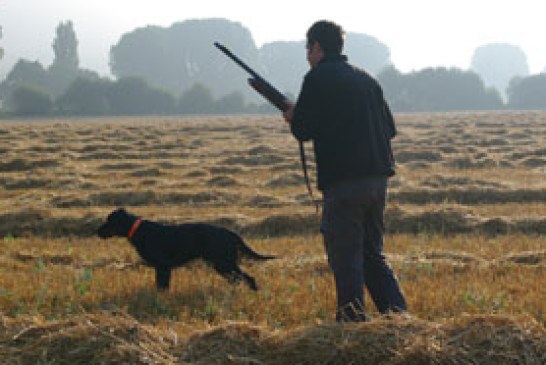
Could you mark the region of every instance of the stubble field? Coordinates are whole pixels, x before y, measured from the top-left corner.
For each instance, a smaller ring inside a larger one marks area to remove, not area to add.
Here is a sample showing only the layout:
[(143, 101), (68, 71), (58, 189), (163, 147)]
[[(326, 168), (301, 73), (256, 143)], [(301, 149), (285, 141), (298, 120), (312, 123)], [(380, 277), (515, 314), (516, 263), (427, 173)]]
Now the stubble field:
[[(366, 324), (338, 325), (333, 322), (335, 291), (318, 232), (319, 218), (305, 191), (297, 146), (280, 117), (132, 118), (67, 120), (3, 121), (0, 125), (0, 356), (7, 363), (134, 363), (251, 364), (504, 363), (542, 364), (546, 362), (546, 177), (546, 112), (487, 112), (481, 113), (415, 114), (396, 115), (399, 133), (393, 144), (399, 172), (390, 182), (385, 251), (406, 295), (411, 317), (382, 319), (369, 301), (365, 305), (373, 320)], [(260, 290), (255, 294), (242, 285), (233, 287), (200, 262), (175, 270), (169, 293), (155, 293), (153, 270), (143, 265), (126, 239), (99, 240), (95, 231), (110, 211), (121, 206), (147, 219), (165, 222), (208, 222), (236, 230), (257, 252), (281, 255), (282, 259), (261, 263), (243, 262), (242, 266), (257, 279)]]

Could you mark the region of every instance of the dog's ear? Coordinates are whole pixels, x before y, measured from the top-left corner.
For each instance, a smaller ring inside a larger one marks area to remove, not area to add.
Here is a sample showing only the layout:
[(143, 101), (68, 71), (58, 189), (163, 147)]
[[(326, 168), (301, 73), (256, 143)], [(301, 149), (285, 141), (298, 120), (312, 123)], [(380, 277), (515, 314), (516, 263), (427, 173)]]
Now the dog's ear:
[(110, 215), (112, 217), (124, 216), (128, 215), (128, 213), (125, 208), (117, 208), (117, 209), (113, 211)]
[(108, 215), (107, 220), (110, 221), (114, 219), (116, 219), (116, 217), (125, 215), (126, 213), (125, 209), (123, 208), (117, 208)]

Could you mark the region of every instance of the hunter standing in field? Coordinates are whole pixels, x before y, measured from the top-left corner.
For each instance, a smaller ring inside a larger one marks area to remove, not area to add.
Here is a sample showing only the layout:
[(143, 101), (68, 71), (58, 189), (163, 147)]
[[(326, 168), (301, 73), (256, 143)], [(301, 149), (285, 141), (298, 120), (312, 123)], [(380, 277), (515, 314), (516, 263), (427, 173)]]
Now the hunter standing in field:
[(349, 64), (346, 56), (341, 54), (344, 40), (344, 32), (340, 26), (332, 22), (323, 20), (312, 24), (307, 33), (307, 60), (312, 68), (305, 76), (296, 105), (291, 104), (283, 115), (295, 137), (301, 141), (312, 140), (317, 164), (318, 188), (322, 193), (324, 201), (321, 228), (329, 264), (334, 274), (337, 296), (337, 307), (336, 320), (341, 321), (365, 321), (366, 317), (363, 306), (365, 285), (380, 313), (407, 311), (406, 302), (392, 270), (386, 262), (383, 253), (384, 217), (387, 187), (387, 179), (396, 173), (390, 140), (396, 135), (394, 120), (377, 81), (364, 71)]

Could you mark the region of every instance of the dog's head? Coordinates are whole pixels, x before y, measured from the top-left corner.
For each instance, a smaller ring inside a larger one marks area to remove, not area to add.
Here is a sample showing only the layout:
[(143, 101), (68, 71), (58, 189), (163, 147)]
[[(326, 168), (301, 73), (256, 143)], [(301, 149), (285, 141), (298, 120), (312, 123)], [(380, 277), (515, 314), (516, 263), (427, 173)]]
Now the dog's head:
[(115, 236), (126, 236), (131, 225), (131, 216), (124, 208), (119, 208), (110, 213), (107, 218), (106, 222), (99, 227), (97, 232), (99, 237), (104, 239), (109, 238)]

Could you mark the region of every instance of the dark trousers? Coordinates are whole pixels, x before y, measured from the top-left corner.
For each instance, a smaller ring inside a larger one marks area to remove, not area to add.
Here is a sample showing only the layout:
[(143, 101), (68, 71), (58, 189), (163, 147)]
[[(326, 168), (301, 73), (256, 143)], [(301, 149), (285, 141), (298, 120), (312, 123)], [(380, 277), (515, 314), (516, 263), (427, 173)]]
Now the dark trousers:
[(386, 199), (387, 177), (368, 177), (359, 179), (340, 182), (324, 190), (324, 202), (321, 229), (328, 258), (328, 262), (334, 274), (337, 297), (337, 320), (366, 321), (364, 310), (364, 285), (365, 285), (375, 305), (381, 313), (406, 311), (408, 307), (392, 270), (387, 263), (383, 254), (384, 214)]

